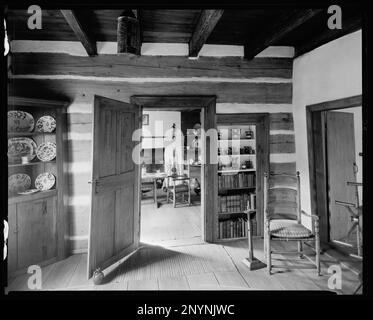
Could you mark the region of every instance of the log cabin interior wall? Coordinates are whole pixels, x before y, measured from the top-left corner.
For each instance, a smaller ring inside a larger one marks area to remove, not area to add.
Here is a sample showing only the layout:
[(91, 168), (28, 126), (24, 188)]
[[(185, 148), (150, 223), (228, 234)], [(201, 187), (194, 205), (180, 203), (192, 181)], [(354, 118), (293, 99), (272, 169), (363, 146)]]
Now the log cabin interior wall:
[(20, 96), (62, 99), (71, 101), (68, 111), (69, 191), (68, 212), (70, 246), (73, 252), (83, 252), (87, 250), (90, 203), (90, 187), (92, 152), (92, 118), (93, 98), (95, 94), (114, 99), (129, 102), (132, 95), (217, 95), (216, 113), (259, 113), (268, 112), (270, 121), (270, 170), (276, 172), (295, 172), (295, 151), (292, 109), (292, 57), (258, 57), (250, 61), (237, 57), (200, 57), (194, 60), (179, 56), (146, 56), (132, 57), (112, 55), (101, 55), (94, 57), (83, 57), (60, 53), (43, 53), (15, 52), (13, 56), (13, 73), (9, 86), (10, 94)]

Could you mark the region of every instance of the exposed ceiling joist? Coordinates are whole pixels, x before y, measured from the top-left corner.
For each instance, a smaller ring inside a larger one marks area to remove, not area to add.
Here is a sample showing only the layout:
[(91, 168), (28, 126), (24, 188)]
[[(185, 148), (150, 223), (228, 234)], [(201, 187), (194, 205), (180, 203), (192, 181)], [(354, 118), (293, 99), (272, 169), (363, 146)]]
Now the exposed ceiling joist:
[(97, 55), (97, 49), (96, 42), (89, 34), (81, 20), (78, 17), (75, 11), (73, 10), (60, 10), (69, 25), (74, 32), (79, 41), (80, 41), (87, 52), (88, 56), (93, 56)]
[(328, 29), (324, 33), (317, 35), (311, 39), (305, 42), (301, 45), (295, 48), (295, 57), (297, 57), (316, 48), (345, 35), (356, 31), (361, 28), (361, 17), (352, 17), (346, 21), (342, 21), (342, 29)]
[(189, 57), (197, 57), (202, 47), (213, 30), (223, 14), (224, 10), (203, 10), (196, 25), (195, 29), (193, 33), (189, 42)]
[(320, 9), (308, 9), (306, 10), (295, 10), (290, 13), (283, 16), (276, 22), (270, 25), (272, 26), (265, 31), (265, 32), (258, 34), (258, 36), (248, 42), (244, 47), (244, 55), (246, 59), (251, 59), (268, 47), (274, 44), (286, 35), (316, 15), (323, 11)]

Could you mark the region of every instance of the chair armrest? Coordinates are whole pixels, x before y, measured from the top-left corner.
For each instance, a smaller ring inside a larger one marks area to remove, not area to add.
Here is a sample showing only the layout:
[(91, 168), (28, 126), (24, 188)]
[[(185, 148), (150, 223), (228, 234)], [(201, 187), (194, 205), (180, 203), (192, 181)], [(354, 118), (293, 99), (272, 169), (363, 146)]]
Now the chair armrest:
[(311, 218), (312, 220), (319, 221), (319, 217), (317, 215), (311, 214), (306, 213), (304, 210), (301, 210), (301, 213), (306, 216)]

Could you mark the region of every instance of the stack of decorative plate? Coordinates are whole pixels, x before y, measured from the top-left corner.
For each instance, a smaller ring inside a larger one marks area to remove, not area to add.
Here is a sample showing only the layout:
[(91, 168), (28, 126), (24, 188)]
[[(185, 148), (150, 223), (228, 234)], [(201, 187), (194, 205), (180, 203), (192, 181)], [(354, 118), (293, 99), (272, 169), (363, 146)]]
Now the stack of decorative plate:
[(39, 132), (48, 132), (46, 133), (53, 132), (56, 128), (56, 120), (51, 116), (45, 115), (47, 116), (41, 116), (43, 117), (39, 118), (36, 124), (36, 130)]
[(36, 151), (36, 156), (37, 154), (38, 159), (44, 162), (48, 161), (52, 161), (56, 156), (56, 144), (53, 142), (47, 142), (40, 145), (39, 145)]
[(7, 153), (9, 161), (13, 163), (17, 163), (21, 162), (22, 157), (27, 157), (29, 162), (35, 158), (37, 151), (37, 146), (35, 142), (35, 141), (30, 138), (24, 137), (16, 137), (8, 139), (8, 151)]
[(10, 193), (14, 193), (23, 192), (29, 189), (31, 185), (31, 179), (29, 175), (22, 173), (18, 173), (12, 175), (8, 177), (8, 190)]
[(52, 173), (48, 172), (44, 172), (37, 176), (36, 180), (35, 181), (35, 187), (41, 191), (44, 191), (52, 189), (55, 184), (56, 180), (55, 176)]
[(32, 115), (30, 113), (22, 111), (16, 110), (11, 110), (13, 111), (8, 111), (7, 115), (8, 117), (8, 132), (14, 133), (23, 132), (32, 132), (34, 128), (34, 119)]

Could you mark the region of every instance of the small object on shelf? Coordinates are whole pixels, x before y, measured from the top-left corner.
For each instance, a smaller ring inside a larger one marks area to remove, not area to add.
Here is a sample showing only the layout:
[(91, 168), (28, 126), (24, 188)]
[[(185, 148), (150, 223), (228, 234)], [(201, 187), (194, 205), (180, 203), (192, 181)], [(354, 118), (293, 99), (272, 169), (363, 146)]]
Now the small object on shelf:
[(42, 162), (48, 161), (52, 161), (56, 156), (56, 144), (53, 142), (47, 142), (38, 146), (37, 151), (36, 149), (36, 154), (39, 160), (44, 161)]
[(56, 120), (51, 116), (45, 115), (47, 116), (43, 116), (37, 120), (36, 125), (36, 131), (45, 133), (45, 132), (49, 133), (54, 131), (56, 128)]
[(252, 130), (250, 129), (249, 129), (245, 131), (245, 135), (247, 139), (254, 139), (254, 134)]
[(232, 140), (239, 140), (241, 135), (241, 130), (239, 129), (232, 129)]
[(8, 119), (8, 132), (12, 133), (25, 132), (32, 132), (34, 128), (34, 124), (35, 122), (33, 116), (29, 113), (24, 111), (16, 110), (10, 110), (12, 111), (8, 111), (7, 115)]
[(8, 156), (8, 160), (13, 163), (21, 163), (22, 156), (23, 157), (27, 157), (29, 161), (33, 160), (35, 158), (36, 154), (37, 146), (35, 142), (35, 141), (30, 138), (24, 137), (15, 137), (17, 138), (12, 138), (8, 139), (8, 150), (7, 154)]
[(240, 165), (239, 161), (239, 157), (232, 157), (232, 169), (239, 169)]
[(52, 173), (48, 172), (44, 172), (37, 176), (36, 180), (35, 181), (35, 187), (41, 191), (44, 191), (52, 189), (55, 184), (56, 180), (55, 176)]
[(18, 173), (10, 176), (9, 175), (8, 182), (8, 188), (9, 192), (22, 192), (30, 188), (31, 184), (31, 179), (29, 175), (22, 173)]
[(245, 165), (247, 169), (252, 169), (253, 167), (253, 162), (251, 160), (247, 160), (246, 162), (245, 160)]
[(24, 164), (28, 164), (29, 162), (29, 158), (26, 156), (22, 156), (21, 159), (21, 163)]
[(38, 189), (29, 189), (27, 190), (26, 190), (22, 192), (18, 192), (19, 195), (27, 195), (35, 193), (41, 191)]

